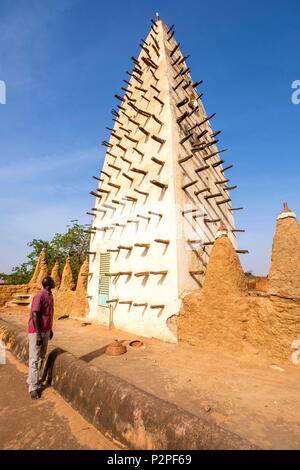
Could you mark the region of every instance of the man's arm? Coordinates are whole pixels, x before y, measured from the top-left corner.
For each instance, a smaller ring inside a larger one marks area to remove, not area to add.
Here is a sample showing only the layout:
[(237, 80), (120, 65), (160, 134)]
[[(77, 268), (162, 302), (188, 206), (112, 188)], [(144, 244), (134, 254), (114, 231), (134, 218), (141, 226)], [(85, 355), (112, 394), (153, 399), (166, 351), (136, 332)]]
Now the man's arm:
[(42, 343), (41, 329), (40, 312), (36, 311), (33, 311), (32, 313), (32, 317), (33, 323), (37, 333), (37, 346), (40, 346)]

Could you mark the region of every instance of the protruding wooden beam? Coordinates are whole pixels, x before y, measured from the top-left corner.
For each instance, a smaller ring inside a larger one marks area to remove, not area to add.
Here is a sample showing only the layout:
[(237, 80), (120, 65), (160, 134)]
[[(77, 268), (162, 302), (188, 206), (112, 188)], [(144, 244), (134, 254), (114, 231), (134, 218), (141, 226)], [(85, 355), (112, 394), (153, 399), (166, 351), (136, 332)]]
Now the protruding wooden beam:
[(154, 305), (150, 305), (150, 308), (155, 309), (164, 309), (165, 305), (163, 304), (156, 304)]
[(147, 307), (148, 305), (149, 304), (145, 302), (143, 303), (133, 303), (133, 306), (142, 306)]
[(145, 271), (143, 272), (139, 272), (135, 273), (135, 276), (138, 277), (145, 277), (150, 275), (150, 272), (149, 271)]
[(230, 212), (231, 211), (243, 210), (245, 208), (241, 207), (236, 207), (238, 208), (229, 208)]
[(120, 171), (121, 171), (121, 168), (113, 164), (108, 164), (109, 167), (115, 170)]
[(149, 210), (148, 212), (150, 215), (154, 215), (160, 217), (160, 218), (163, 217), (163, 214), (154, 212)]
[(92, 178), (98, 181), (103, 183), (104, 181), (104, 179), (103, 178), (99, 178), (95, 176), (92, 176)]
[(137, 217), (144, 219), (149, 221), (150, 219), (150, 217), (145, 216), (138, 214), (137, 213)]
[(204, 270), (196, 270), (192, 271), (189, 271), (189, 272), (192, 276), (195, 275), (200, 275), (204, 274)]
[[(197, 106), (199, 105), (195, 106), (193, 110), (189, 113), (189, 117), (190, 117), (196, 112), (199, 110), (199, 106)], [(199, 126), (202, 124), (197, 124), (197, 126)]]
[(166, 163), (164, 161), (160, 160), (155, 157), (151, 157), (151, 160), (160, 165), (162, 166)]
[(182, 187), (183, 190), (185, 190), (189, 188), (191, 186), (197, 183), (198, 181), (199, 180), (196, 180), (192, 181), (188, 183), (183, 186)]
[(180, 65), (187, 60), (190, 56), (188, 55), (183, 57), (182, 57), (178, 64), (178, 67)]
[(179, 42), (173, 49), (170, 53), (170, 57), (172, 57), (174, 53), (175, 53), (178, 48), (179, 50), (180, 44)]
[(133, 138), (129, 135), (125, 135), (125, 139), (126, 138), (131, 141), (135, 143), (136, 143), (140, 142), (138, 140)]
[(144, 88), (137, 86), (133, 87), (136, 88), (138, 90), (144, 92), (142, 93), (146, 93), (148, 90)]
[(164, 102), (158, 98), (158, 97), (154, 95), (153, 98), (154, 99), (160, 103), (162, 105), (160, 106), (164, 106)]
[(166, 142), (166, 140), (159, 137), (155, 135), (151, 135), (151, 138), (156, 141), (162, 145)]
[(149, 192), (145, 192), (138, 189), (134, 188), (134, 191), (145, 196), (149, 196)]
[(177, 64), (180, 59), (180, 56), (179, 56), (175, 59), (175, 61), (171, 63), (173, 64), (171, 64), (173, 67)]
[(139, 247), (148, 248), (150, 247), (150, 243), (135, 243), (134, 246)]
[(117, 98), (119, 101), (123, 102), (124, 101), (124, 97), (122, 97), (117, 94), (114, 95), (116, 99)]
[(173, 78), (175, 81), (182, 73), (183, 69), (181, 68), (179, 71)]
[(110, 252), (118, 252), (121, 250), (117, 249), (108, 249), (105, 251)]
[(181, 164), (191, 159), (191, 158), (195, 155), (191, 154), (178, 160), (178, 163)]
[(143, 57), (141, 58), (142, 60), (147, 66), (152, 67), (156, 70), (158, 67), (151, 59), (146, 57)]
[(123, 249), (129, 251), (131, 251), (133, 248), (133, 246), (129, 246), (119, 245), (118, 248), (119, 250)]
[(114, 199), (112, 199), (112, 203), (120, 205), (125, 206), (125, 203), (122, 202), (118, 200)]
[(155, 239), (154, 241), (158, 243), (160, 243), (168, 245), (170, 242), (170, 240), (160, 239)]
[(181, 72), (181, 76), (184, 76), (185, 74), (190, 72), (190, 68), (187, 68)]
[(137, 202), (138, 199), (132, 196), (124, 196), (123, 199), (127, 201), (133, 202)]
[(189, 134), (185, 136), (185, 137), (181, 139), (179, 143), (182, 144), (183, 144), (189, 139), (193, 136), (193, 133), (189, 133)]
[(119, 158), (117, 156), (108, 151), (107, 150), (106, 154), (116, 159)]
[(197, 139), (201, 139), (204, 135), (207, 135), (205, 134), (209, 131), (207, 129), (203, 131), (197, 136)]
[(181, 212), (183, 216), (184, 215), (191, 213), (194, 213), (198, 211), (200, 209), (189, 209)]
[[(211, 165), (213, 167), (211, 168), (216, 168), (225, 162), (223, 161), (225, 160), (220, 159), (220, 160), (216, 162)], [(209, 158), (204, 158), (204, 160), (206, 160)]]
[(233, 232), (244, 233), (245, 233), (245, 229), (232, 229), (231, 231)]
[(145, 175), (149, 172), (145, 170), (144, 170), (134, 167), (130, 169), (130, 171), (141, 174)]
[(228, 182), (230, 180), (228, 179), (223, 179), (225, 180), (217, 181), (214, 183), (219, 185), (220, 184), (224, 184)]
[(179, 86), (185, 81), (183, 77), (180, 82), (179, 81), (175, 87), (173, 87), (174, 91), (176, 91)]
[(223, 168), (224, 169), (219, 170), (223, 173), (228, 170), (232, 168), (233, 166), (233, 164), (232, 164), (228, 166)]
[(195, 88), (202, 84), (203, 82), (203, 80), (201, 80), (196, 82), (191, 86), (194, 88)]
[(205, 219), (204, 217), (204, 223), (215, 223), (220, 222), (221, 219), (220, 218), (212, 219)]
[(122, 173), (122, 176), (126, 177), (126, 178), (132, 182), (133, 182), (134, 179), (125, 173)]
[(157, 186), (162, 189), (164, 189), (164, 190), (168, 188), (168, 184), (162, 183), (156, 180), (150, 180), (150, 183)]
[(155, 275), (165, 275), (169, 272), (167, 270), (163, 270), (161, 271), (150, 271), (150, 274)]
[(161, 126), (163, 125), (163, 122), (158, 119), (153, 113), (152, 115), (151, 115), (154, 120)]
[(217, 205), (221, 205), (232, 201), (230, 200), (232, 199), (228, 198), (221, 201), (217, 201), (217, 203), (216, 201)]
[(150, 132), (149, 132), (144, 128), (141, 126), (138, 127), (138, 128), (141, 132), (147, 136), (151, 135), (150, 134)]
[(98, 188), (97, 191), (101, 193), (109, 194), (110, 192), (110, 190), (107, 190), (102, 188)]
[(114, 187), (115, 188), (120, 189), (121, 187), (121, 186), (111, 182), (106, 183), (110, 186)]
[(209, 165), (205, 165), (205, 166), (199, 168), (194, 171), (197, 173), (197, 174), (203, 171), (208, 169), (209, 167)]
[(100, 173), (108, 177), (109, 178), (111, 178), (111, 175), (103, 170), (100, 170)]
[(108, 147), (112, 147), (113, 145), (108, 142), (104, 140), (104, 141), (101, 142), (101, 145), (104, 146)]
[(226, 186), (225, 185), (224, 190), (230, 191), (231, 190), (233, 190), (237, 188), (237, 185), (233, 185), (235, 186)]
[(139, 123), (131, 118), (129, 118), (129, 122), (131, 122), (136, 125), (139, 126)]
[(176, 104), (176, 105), (178, 109), (189, 102), (189, 100), (187, 97), (185, 98)]
[(127, 159), (123, 156), (119, 157), (122, 158), (120, 159), (131, 165), (133, 163), (131, 161)]
[(223, 195), (220, 193), (214, 193), (216, 194), (212, 194), (204, 197), (206, 198), (204, 199), (208, 199), (207, 200), (211, 198), (215, 198)]
[(121, 144), (116, 144), (117, 148), (118, 147), (125, 152), (126, 152), (126, 148), (125, 147), (120, 145)]
[(119, 300), (119, 298), (114, 298), (116, 299), (111, 299), (106, 301), (106, 303), (117, 303)]
[(101, 198), (101, 195), (100, 195), (94, 191), (90, 191), (90, 193), (93, 197), (94, 196), (98, 198)]
[(189, 112), (185, 111), (182, 115), (178, 117), (176, 121), (177, 123), (178, 124), (179, 124), (185, 119), (189, 116)]
[(199, 123), (199, 127), (200, 126), (211, 119), (217, 114), (215, 113), (212, 114), (204, 119), (204, 120)]
[(236, 253), (244, 254), (248, 254), (250, 252), (247, 250), (236, 250)]
[(133, 147), (132, 150), (133, 150), (137, 153), (142, 157), (144, 157), (144, 153), (140, 151), (137, 147)]
[(155, 80), (156, 80), (157, 83), (159, 79), (157, 78), (153, 70), (151, 69), (153, 68), (150, 68), (150, 72)]
[(167, 39), (168, 43), (173, 37), (175, 32), (173, 29), (173, 31), (169, 37)]
[(159, 51), (155, 45), (153, 44), (151, 44), (151, 46), (155, 52), (158, 58), (160, 57), (160, 55)]
[(194, 193), (196, 197), (200, 194), (204, 192), (210, 192), (210, 189), (208, 188), (203, 188), (203, 189), (195, 191)]
[(190, 86), (191, 83), (190, 79), (183, 87), (184, 91), (185, 90)]

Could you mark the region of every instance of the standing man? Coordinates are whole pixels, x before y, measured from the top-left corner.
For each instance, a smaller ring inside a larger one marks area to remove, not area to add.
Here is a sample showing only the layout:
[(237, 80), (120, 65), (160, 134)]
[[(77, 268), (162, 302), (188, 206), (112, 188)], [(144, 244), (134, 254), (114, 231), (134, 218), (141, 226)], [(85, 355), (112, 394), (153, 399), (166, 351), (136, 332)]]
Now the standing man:
[(48, 340), (53, 338), (53, 330), (52, 332), (54, 307), (53, 298), (51, 291), (55, 286), (53, 279), (49, 276), (48, 276), (43, 279), (42, 284), (43, 288), (36, 294), (32, 302), (30, 315), (28, 325), (29, 349), (29, 374), (28, 378), (29, 392), (32, 399), (36, 399), (40, 398), (40, 373), (42, 369), (47, 350)]

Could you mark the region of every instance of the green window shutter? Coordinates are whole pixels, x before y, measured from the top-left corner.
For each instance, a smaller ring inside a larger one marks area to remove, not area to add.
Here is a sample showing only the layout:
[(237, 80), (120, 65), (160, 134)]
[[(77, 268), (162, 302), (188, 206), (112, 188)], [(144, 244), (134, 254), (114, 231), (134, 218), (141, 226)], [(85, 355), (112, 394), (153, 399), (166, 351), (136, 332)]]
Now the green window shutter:
[(110, 270), (110, 253), (100, 253), (100, 266), (99, 281), (98, 304), (101, 306), (108, 307), (107, 301), (109, 297), (109, 277), (104, 274), (108, 273)]

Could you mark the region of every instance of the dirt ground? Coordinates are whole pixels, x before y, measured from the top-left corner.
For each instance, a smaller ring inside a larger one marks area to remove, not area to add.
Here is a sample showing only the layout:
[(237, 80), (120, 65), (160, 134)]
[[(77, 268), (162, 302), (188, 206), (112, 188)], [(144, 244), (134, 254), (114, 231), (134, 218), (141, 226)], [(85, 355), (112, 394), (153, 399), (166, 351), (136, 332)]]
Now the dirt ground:
[(0, 412), (0, 450), (14, 449), (33, 450), (83, 450), (93, 449), (110, 450), (119, 449), (116, 445), (107, 439), (75, 411), (51, 388), (45, 390), (40, 400), (32, 401), (27, 391), (26, 379), (27, 373), (27, 368), (16, 360), (8, 351), (6, 355), (7, 363), (0, 365), (0, 395), (1, 399)]
[[(300, 449), (300, 384), (299, 377), (300, 367), (261, 358), (258, 351), (254, 351), (254, 360), (247, 362), (236, 356), (227, 356), (205, 351), (186, 344), (175, 345), (148, 338), (139, 338), (134, 335), (116, 330), (108, 330), (94, 324), (84, 326), (83, 322), (69, 319), (55, 321), (54, 337), (51, 343), (51, 348), (58, 346), (69, 351), (87, 362), (107, 371), (161, 398), (172, 402), (198, 416), (203, 416), (236, 433), (262, 448), (269, 449)], [(117, 357), (110, 357), (104, 354), (105, 347), (115, 338), (121, 339), (127, 347), (127, 353)], [(26, 327), (27, 314), (4, 313), (2, 309), (0, 317)], [(132, 349), (128, 342), (134, 339), (142, 339), (145, 347), (139, 350)]]

